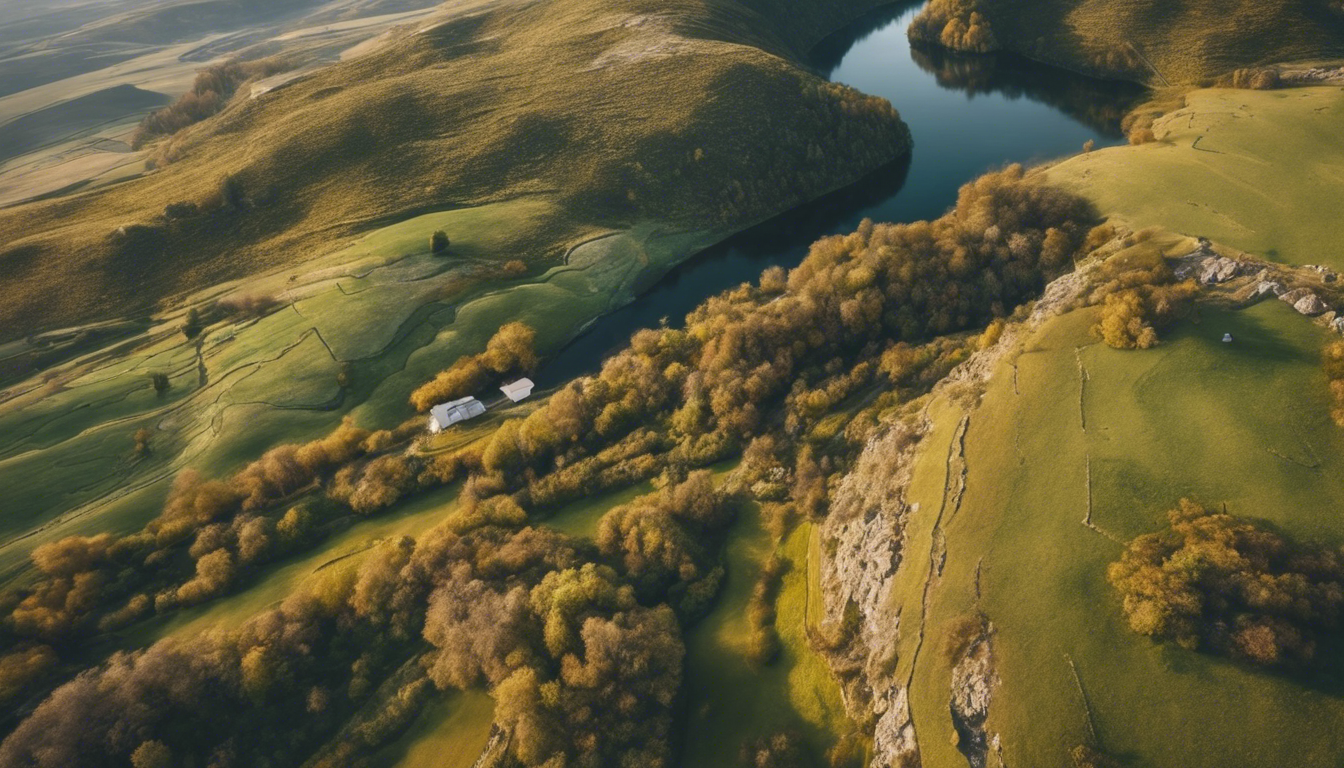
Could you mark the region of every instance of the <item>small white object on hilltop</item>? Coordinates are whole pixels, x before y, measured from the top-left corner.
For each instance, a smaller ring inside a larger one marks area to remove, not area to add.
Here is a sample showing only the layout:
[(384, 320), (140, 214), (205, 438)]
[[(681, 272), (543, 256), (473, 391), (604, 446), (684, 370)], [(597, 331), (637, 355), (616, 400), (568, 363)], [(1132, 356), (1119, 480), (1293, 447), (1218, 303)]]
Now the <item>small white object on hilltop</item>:
[(1229, 343), (1234, 341), (1233, 336), (1229, 333), (1225, 333), (1222, 338), (1223, 343)]
[(430, 411), (429, 428), (430, 433), (437, 433), (454, 424), (474, 418), (485, 413), (486, 409), (484, 405), (474, 397), (470, 396), (434, 406)]
[(531, 393), (535, 385), (529, 378), (522, 378), (518, 380), (500, 387), (501, 392), (513, 402), (518, 402), (528, 397)]

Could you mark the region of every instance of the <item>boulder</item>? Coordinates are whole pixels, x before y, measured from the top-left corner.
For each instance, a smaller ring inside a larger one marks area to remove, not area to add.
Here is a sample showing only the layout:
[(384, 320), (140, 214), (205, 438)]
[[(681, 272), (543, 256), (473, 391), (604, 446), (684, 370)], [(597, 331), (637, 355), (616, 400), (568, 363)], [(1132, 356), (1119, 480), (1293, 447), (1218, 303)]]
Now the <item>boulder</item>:
[(1280, 296), (1284, 294), (1286, 290), (1281, 283), (1274, 281), (1263, 280), (1258, 283), (1253, 292), (1253, 297), (1258, 298), (1268, 295)]
[(1303, 298), (1313, 294), (1308, 288), (1296, 288), (1292, 290), (1276, 294), (1279, 299), (1291, 305), (1293, 305)]
[(1309, 293), (1292, 304), (1293, 308), (1301, 314), (1309, 316), (1319, 315), (1328, 310), (1329, 308), (1320, 298), (1313, 293)]
[(1205, 285), (1218, 284), (1232, 279), (1240, 274), (1243, 267), (1242, 263), (1225, 257), (1211, 256), (1201, 260), (1199, 267), (1198, 282)]
[(1330, 322), (1330, 327), (1336, 332), (1344, 336), (1344, 317), (1338, 317)]

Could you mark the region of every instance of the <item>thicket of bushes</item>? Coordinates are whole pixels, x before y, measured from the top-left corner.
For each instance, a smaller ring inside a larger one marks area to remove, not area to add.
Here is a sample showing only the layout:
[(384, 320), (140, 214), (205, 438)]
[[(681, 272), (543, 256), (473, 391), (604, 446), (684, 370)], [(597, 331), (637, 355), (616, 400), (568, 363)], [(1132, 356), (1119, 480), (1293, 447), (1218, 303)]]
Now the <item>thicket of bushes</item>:
[(1222, 512), (1212, 512), (1187, 499), (1168, 513), (1169, 529), (1135, 538), (1108, 571), (1109, 580), (1121, 594), (1126, 618), (1133, 631), (1157, 638), (1174, 640), (1182, 646), (1240, 658), (1260, 665), (1299, 664), (1313, 661), (1320, 637), (1338, 630), (1344, 595), (1344, 559), (1338, 551), (1294, 544), (1280, 535)]
[(986, 53), (997, 50), (999, 46), (989, 23), (978, 10), (976, 0), (932, 0), (911, 23), (908, 32), (910, 39), (921, 42), (940, 45), (949, 49), (977, 53)]
[(1284, 85), (1277, 69), (1271, 68), (1243, 68), (1234, 70), (1218, 79), (1216, 86), (1243, 89), (1266, 90), (1276, 89)]
[(773, 553), (762, 566), (748, 603), (747, 614), (750, 634), (747, 655), (748, 661), (759, 666), (770, 664), (777, 658), (781, 647), (780, 640), (775, 624), (776, 618), (776, 601), (782, 586), (783, 578), (789, 567), (789, 561)]
[(225, 107), (240, 85), (251, 79), (268, 77), (291, 68), (291, 64), (282, 58), (273, 57), (251, 61), (230, 61), (212, 66), (198, 73), (191, 89), (180, 97), (172, 104), (145, 117), (132, 136), (131, 144), (134, 149), (139, 149), (154, 139), (171, 135), (191, 125), (215, 115)]
[(27, 664), (35, 648), (42, 648), (44, 654), (73, 653), (83, 639), (97, 632), (115, 630), (151, 615), (207, 600), (226, 592), (249, 568), (300, 548), (325, 514), (340, 513), (311, 502), (290, 505), (338, 472), (379, 462), (367, 458), (405, 441), (411, 430), (371, 432), (345, 423), (325, 437), (304, 444), (278, 446), (227, 479), (211, 480), (190, 469), (178, 475), (160, 514), (141, 531), (130, 535), (71, 536), (36, 548), (31, 558), (39, 577), (23, 590), (6, 594), (4, 605), (8, 614), (3, 624), (4, 645), (20, 649), (0, 658), (0, 668), (42, 670), (52, 666)]
[[(1121, 349), (1147, 349), (1159, 343), (1158, 331), (1180, 317), (1198, 293), (1198, 287), (1193, 279), (1178, 282), (1173, 272), (1158, 249), (1136, 248), (1112, 257), (1102, 265), (1088, 302), (1103, 305), (1100, 317), (1093, 330), (1109, 346)], [(1141, 232), (1135, 242), (1145, 240)]]
[(505, 375), (531, 373), (539, 363), (535, 351), (535, 331), (523, 323), (513, 322), (501, 327), (488, 342), (486, 350), (482, 354), (461, 356), (453, 365), (413, 392), (409, 400), (417, 411), (423, 412), (440, 403), (479, 393), (491, 381)]
[[(512, 730), (510, 752), (524, 765), (665, 765), (669, 759), (673, 704), (679, 691), (683, 652), (680, 624), (668, 600), (684, 610), (700, 611), (712, 596), (718, 578), (688, 607), (702, 579), (683, 568), (685, 558), (648, 559), (649, 550), (670, 528), (685, 528), (679, 538), (710, 550), (733, 514), (733, 500), (714, 489), (707, 473), (698, 473), (604, 517), (603, 530), (617, 530), (631, 515), (672, 521), (652, 532), (630, 529), (595, 548), (550, 530), (527, 527), (527, 513), (506, 495), (477, 502), (416, 542), (405, 538), (386, 542), (353, 572), (333, 570), (284, 602), (232, 631), (162, 641), (143, 652), (120, 654), (58, 689), (0, 746), (0, 765), (124, 765), (128, 759), (167, 755), (178, 764), (223, 765), (296, 764), (374, 693), (374, 681), (403, 666), (428, 643), (419, 674), (396, 682), (396, 701), (361, 728), (389, 739), (425, 698), (425, 678), (441, 689), (489, 684), (496, 699), (496, 721)], [(325, 754), (319, 765), (349, 765), (368, 744), (353, 738)]]

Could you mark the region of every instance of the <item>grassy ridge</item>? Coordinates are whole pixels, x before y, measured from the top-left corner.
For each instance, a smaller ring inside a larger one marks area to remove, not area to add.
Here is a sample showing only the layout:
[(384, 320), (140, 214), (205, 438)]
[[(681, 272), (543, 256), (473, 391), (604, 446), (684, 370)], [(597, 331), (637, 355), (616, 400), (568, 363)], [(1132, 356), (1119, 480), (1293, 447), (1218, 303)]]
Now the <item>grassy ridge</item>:
[(1344, 90), (1322, 87), (1267, 92), (1215, 89), (1196, 91), (1186, 96), (1186, 106), (1156, 121), (1153, 129), (1159, 141), (1135, 147), (1118, 147), (1076, 156), (1048, 170), (1049, 181), (1091, 198), (1102, 212), (1122, 218), (1137, 227), (1161, 226), (1191, 235), (1202, 235), (1267, 259), (1300, 264), (1325, 264), (1344, 269), (1344, 221), (1336, 213), (1334, 203), (1344, 192), (1344, 150), (1337, 138), (1340, 117), (1344, 112)]
[[(385, 223), (422, 213), (530, 194), (554, 195), (566, 211), (514, 254), (532, 263), (553, 263), (566, 246), (593, 229), (652, 217), (679, 226), (737, 228), (844, 184), (905, 150), (907, 136), (889, 104), (823, 82), (786, 59), (875, 2), (858, 0), (800, 15), (825, 24), (812, 27), (763, 0), (747, 5), (724, 0), (616, 6), (607, 0), (461, 6), (367, 56), (343, 63), (233, 108), (177, 137), (160, 152), (168, 167), (142, 180), (57, 201), (29, 204), (0, 214), (1, 262), (13, 277), (0, 291), (7, 333), (81, 322), (110, 312), (145, 312), (166, 296), (312, 257), (313, 252)], [(167, 204), (185, 201), (209, 204), (226, 173), (240, 180), (245, 205), (168, 223), (157, 218)], [(123, 224), (141, 223), (133, 238), (115, 234)]]

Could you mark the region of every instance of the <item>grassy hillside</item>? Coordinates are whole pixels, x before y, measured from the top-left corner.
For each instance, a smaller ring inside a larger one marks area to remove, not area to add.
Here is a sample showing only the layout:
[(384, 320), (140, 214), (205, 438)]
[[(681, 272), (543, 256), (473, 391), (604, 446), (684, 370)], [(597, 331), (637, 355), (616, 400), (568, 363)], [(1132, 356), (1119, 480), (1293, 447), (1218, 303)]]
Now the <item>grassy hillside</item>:
[[(0, 573), (22, 566), (31, 547), (70, 533), (133, 530), (158, 511), (173, 475), (188, 465), (226, 474), (274, 444), (320, 434), (349, 412), (365, 424), (395, 425), (407, 416), (406, 394), (460, 355), (478, 352), (499, 325), (518, 318), (538, 328), (541, 349), (554, 350), (591, 319), (629, 301), (648, 281), (728, 231), (862, 174), (871, 160), (904, 150), (906, 133), (888, 104), (833, 87), (758, 47), (693, 37), (722, 27), (729, 10), (745, 35), (787, 55), (792, 45), (774, 34), (775, 25), (745, 6), (686, 6), (668, 21), (685, 25), (685, 36), (603, 22), (599, 4), (566, 5), (569, 23), (549, 25), (540, 7), (511, 8), (465, 17), (234, 108), (182, 135), (186, 154), (158, 174), (113, 188), (0, 212), (0, 225), (40, 233), (14, 243), (3, 257), (14, 275), (0, 286), (13, 316), (33, 325), (84, 312), (119, 315), (144, 310), (163, 292), (209, 284), (184, 300), (207, 311), (218, 298), (272, 296), (277, 312), (217, 319), (195, 340), (182, 336), (183, 308), (124, 324), (42, 336), (0, 346), (0, 476), (10, 479), (0, 549)], [(208, 196), (219, 185), (215, 172), (239, 167), (246, 205), (167, 222), (156, 215), (109, 238), (126, 208), (158, 212), (176, 193), (152, 200), (162, 190), (186, 186)], [(620, 45), (658, 47), (647, 35), (672, 35), (678, 55), (623, 61)], [(310, 246), (238, 245), (273, 228)], [(90, 251), (47, 250), (76, 232), (94, 233)], [(439, 228), (452, 234), (448, 256), (429, 254), (428, 235)], [(149, 456), (132, 455), (133, 435), (144, 427), (155, 435)], [(168, 374), (171, 386), (162, 396), (149, 385), (151, 373)], [(269, 179), (285, 191), (264, 198), (256, 180)], [(564, 67), (539, 66), (541, 50), (567, 61)], [(597, 40), (579, 34), (585, 24), (607, 25)], [(604, 51), (617, 51), (598, 69), (586, 69)], [(522, 275), (504, 268), (514, 260), (525, 263)], [(555, 82), (533, 84), (535, 68)], [(555, 28), (577, 36), (555, 39)], [(665, 99), (645, 99), (657, 87)]]
[(1076, 156), (1049, 169), (1049, 180), (1092, 199), (1103, 213), (1118, 216), (1136, 227), (1162, 226), (1187, 234), (1204, 236), (1271, 260), (1302, 264), (1328, 264), (1344, 270), (1344, 223), (1332, 204), (1344, 193), (1344, 149), (1336, 137), (1344, 110), (1344, 90), (1323, 87), (1264, 92), (1216, 89), (1196, 91), (1185, 97), (1186, 106), (1156, 121), (1153, 128), (1159, 141), (1139, 146), (1113, 148)]
[[(1160, 85), (1188, 85), (1205, 83), (1235, 69), (1272, 63), (1344, 57), (1344, 9), (1325, 0), (1243, 0), (1231, 3), (1202, 0), (1050, 0), (1026, 2), (1019, 0), (933, 0), (912, 29), (912, 35), (928, 42), (976, 50), (1008, 50), (1054, 65), (1094, 74)], [(968, 35), (972, 11), (981, 15), (980, 32)], [(948, 34), (948, 24), (954, 20), (962, 26)]]
[[(555, 199), (563, 212), (509, 256), (552, 265), (572, 242), (593, 231), (651, 218), (677, 228), (733, 230), (844, 184), (904, 151), (908, 137), (890, 105), (824, 82), (789, 59), (874, 2), (861, 0), (785, 15), (769, 2), (741, 3), (723, 0), (634, 5), (588, 1), (460, 4), (381, 49), (235, 106), (176, 137), (159, 151), (163, 169), (143, 179), (67, 199), (29, 204), (0, 213), (0, 262), (11, 275), (0, 293), (0, 314), (10, 338), (37, 328), (71, 325), (113, 313), (148, 312), (163, 298), (261, 270), (300, 263), (356, 234), (413, 215), (529, 195)], [(200, 204), (201, 215), (164, 220), (163, 207), (180, 201)], [(238, 179), (237, 205), (220, 205), (219, 182), (228, 174)]]
[[(982, 620), (987, 622), (993, 678), (985, 730), (988, 765), (1069, 765), (1071, 749), (1085, 744), (1135, 766), (1334, 766), (1343, 745), (1331, 724), (1343, 714), (1339, 670), (1269, 671), (1135, 635), (1105, 574), (1127, 541), (1165, 526), (1165, 512), (1184, 496), (1262, 523), (1292, 538), (1333, 548), (1344, 542), (1344, 520), (1332, 512), (1344, 499), (1339, 483), (1344, 435), (1333, 423), (1320, 349), (1335, 336), (1276, 300), (1239, 311), (1203, 307), (1146, 351), (1111, 350), (1091, 332), (1097, 309), (1074, 309), (1051, 319), (1024, 339), (1016, 339), (994, 369), (984, 396), (968, 403), (951, 388), (926, 408), (931, 421), (904, 493), (913, 510), (901, 537), (901, 563), (891, 595), (890, 615), (899, 616), (893, 680), (909, 683), (910, 712), (925, 767), (964, 766), (971, 743), (949, 713), (958, 643)], [(1050, 182), (1085, 196), (1121, 226), (1163, 228), (1168, 257), (1186, 253), (1174, 233), (1207, 238), (1281, 263), (1344, 265), (1338, 218), (1326, 210), (1344, 182), (1332, 132), (1341, 104), (1338, 88), (1273, 91), (1200, 90), (1190, 93), (1181, 109), (1156, 121), (1157, 142), (1080, 154), (1044, 171)]]
[[(912, 672), (911, 709), (927, 767), (963, 765), (964, 758), (948, 746), (953, 726), (947, 712), (949, 669), (941, 648), (961, 617), (983, 613), (993, 626), (995, 687), (986, 730), (1001, 737), (1006, 765), (1063, 765), (1070, 747), (1087, 743), (1142, 766), (1333, 766), (1343, 745), (1331, 724), (1344, 715), (1338, 682), (1327, 676), (1299, 679), (1153, 642), (1128, 631), (1104, 570), (1120, 554), (1120, 541), (1156, 529), (1175, 498), (1190, 496), (1269, 523), (1295, 538), (1336, 546), (1344, 542), (1344, 522), (1331, 513), (1344, 499), (1338, 483), (1344, 438), (1329, 419), (1325, 384), (1317, 359), (1325, 334), (1277, 301), (1239, 312), (1206, 310), (1152, 351), (1122, 352), (1097, 344), (1088, 332), (1092, 311), (1075, 311), (1051, 321), (1022, 345), (1021, 354), (999, 366), (982, 404), (971, 412), (965, 443), (966, 489), (961, 505), (943, 520), (947, 559), (923, 602), (927, 564), (906, 564), (901, 581), (903, 647), (912, 642), (907, 622), (927, 605), (923, 623), (927, 640)], [(922, 450), (918, 476), (937, 478), (910, 488), (922, 511), (906, 539), (908, 552), (929, 551), (928, 519), (941, 506), (951, 436), (963, 410), (955, 406), (932, 410), (940, 426)], [(1235, 345), (1221, 343), (1223, 332), (1233, 332)], [(1083, 525), (1090, 507), (1093, 529)], [(1296, 405), (1267, 409), (1268, 402)]]

